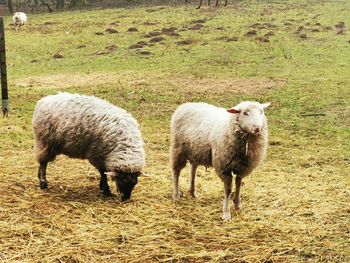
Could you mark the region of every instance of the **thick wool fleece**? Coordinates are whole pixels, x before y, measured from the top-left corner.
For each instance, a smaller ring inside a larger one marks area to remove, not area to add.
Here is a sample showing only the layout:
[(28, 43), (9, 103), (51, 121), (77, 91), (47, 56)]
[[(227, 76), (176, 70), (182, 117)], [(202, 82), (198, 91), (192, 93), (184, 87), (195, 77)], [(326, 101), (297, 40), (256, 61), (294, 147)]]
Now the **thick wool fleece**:
[(92, 165), (101, 170), (131, 173), (140, 172), (145, 165), (144, 143), (136, 120), (128, 112), (105, 101), (96, 97), (65, 93), (58, 94), (45, 97), (38, 101), (35, 108), (32, 121), (35, 138), (36, 148), (36, 156), (38, 161), (52, 161), (59, 154), (63, 154), (75, 158), (88, 159)]
[[(266, 154), (268, 131), (266, 118), (264, 116), (264, 123), (261, 134), (253, 135), (249, 134), (241, 130), (239, 123), (238, 115), (228, 113), (225, 109), (204, 103), (186, 103), (178, 107), (172, 117), (171, 123), (172, 145), (172, 157), (173, 169), (181, 169), (187, 160), (194, 164), (213, 167), (219, 176), (233, 172), (239, 176), (244, 177), (251, 173), (253, 169), (257, 167), (264, 158)], [(254, 102), (248, 107), (254, 107)]]
[(13, 16), (13, 22), (14, 26), (22, 26), (26, 23), (27, 19), (27, 17), (25, 13), (21, 12), (16, 12)]

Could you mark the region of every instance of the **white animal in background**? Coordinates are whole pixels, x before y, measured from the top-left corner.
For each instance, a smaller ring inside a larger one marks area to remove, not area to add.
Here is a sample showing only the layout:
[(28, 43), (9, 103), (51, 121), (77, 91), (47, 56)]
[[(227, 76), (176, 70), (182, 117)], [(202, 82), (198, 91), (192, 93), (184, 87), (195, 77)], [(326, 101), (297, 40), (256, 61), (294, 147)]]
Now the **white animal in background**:
[(22, 27), (27, 21), (27, 17), (25, 13), (21, 12), (16, 12), (13, 16), (13, 23), (16, 30), (16, 31)]
[(254, 168), (258, 166), (265, 157), (268, 141), (268, 131), (267, 120), (264, 114), (264, 109), (268, 107), (270, 103), (261, 104), (257, 102), (245, 101), (230, 109), (226, 109), (203, 103), (186, 103), (178, 107), (174, 113), (171, 120), (171, 160), (173, 172), (173, 198), (175, 201), (179, 199), (180, 195), (178, 182), (180, 173), (185, 166), (188, 160), (191, 166), (190, 194), (195, 197), (195, 180), (196, 170), (199, 165), (209, 167), (213, 167), (218, 175), (224, 183), (225, 197), (223, 207), (223, 220), (230, 220), (231, 216), (229, 202), (232, 190), (232, 173), (236, 174), (235, 182), (236, 188), (234, 199), (235, 209), (239, 210), (240, 198), (240, 189), (242, 178), (250, 174)]

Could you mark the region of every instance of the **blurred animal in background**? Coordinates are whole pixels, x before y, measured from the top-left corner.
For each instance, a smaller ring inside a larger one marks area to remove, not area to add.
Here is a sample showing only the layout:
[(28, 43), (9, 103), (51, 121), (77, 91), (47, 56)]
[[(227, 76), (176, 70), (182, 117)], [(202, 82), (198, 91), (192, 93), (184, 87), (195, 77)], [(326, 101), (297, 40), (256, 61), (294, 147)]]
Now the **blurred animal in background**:
[(25, 13), (21, 12), (16, 12), (13, 16), (13, 23), (16, 31), (17, 31), (22, 28), (27, 21), (27, 17)]

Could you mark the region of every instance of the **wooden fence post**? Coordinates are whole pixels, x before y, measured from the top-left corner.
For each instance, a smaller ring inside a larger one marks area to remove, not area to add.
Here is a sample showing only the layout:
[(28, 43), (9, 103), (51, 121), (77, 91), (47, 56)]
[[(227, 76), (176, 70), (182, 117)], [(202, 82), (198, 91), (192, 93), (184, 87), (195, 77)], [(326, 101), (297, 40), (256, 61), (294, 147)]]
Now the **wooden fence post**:
[(5, 44), (4, 23), (3, 17), (0, 17), (0, 57), (1, 85), (2, 101), (2, 105), (3, 117), (8, 116), (9, 108), (8, 95), (7, 78), (6, 63)]

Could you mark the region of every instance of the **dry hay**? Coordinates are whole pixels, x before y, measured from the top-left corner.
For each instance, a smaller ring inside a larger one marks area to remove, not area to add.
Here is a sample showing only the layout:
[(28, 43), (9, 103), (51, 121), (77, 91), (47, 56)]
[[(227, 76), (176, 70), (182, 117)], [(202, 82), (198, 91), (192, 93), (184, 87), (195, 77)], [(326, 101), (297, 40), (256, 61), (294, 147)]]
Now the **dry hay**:
[[(174, 204), (171, 199), (172, 183), (168, 158), (169, 144), (168, 120), (154, 120), (151, 124), (139, 117), (146, 144), (148, 164), (145, 171), (151, 177), (141, 178), (134, 191), (130, 202), (121, 205), (117, 198), (104, 198), (99, 191), (99, 174), (88, 162), (71, 159), (62, 156), (48, 166), (47, 175), (49, 186), (47, 192), (39, 189), (37, 175), (38, 165), (35, 161), (31, 147), (33, 143), (28, 127), (13, 124), (14, 119), (0, 119), (0, 136), (11, 130), (15, 134), (23, 134), (23, 144), (18, 142), (15, 136), (0, 146), (1, 177), (0, 182), (0, 262), (299, 262), (305, 261), (345, 262), (350, 260), (349, 243), (350, 235), (349, 182), (345, 175), (349, 174), (348, 166), (334, 148), (323, 147), (307, 138), (272, 137), (266, 163), (245, 180), (242, 189), (242, 211), (232, 214), (233, 221), (225, 223), (220, 219), (223, 196), (223, 184), (213, 170), (200, 167), (196, 185), (198, 198), (192, 199), (187, 192), (189, 184), (187, 167), (180, 176), (180, 188), (184, 195), (178, 204)], [(284, 81), (265, 79), (228, 79), (198, 78), (167, 74), (154, 76), (134, 73), (116, 74), (94, 74), (56, 75), (48, 82), (49, 77), (39, 77), (16, 81), (34, 88), (83, 86), (120, 82), (132, 89), (153, 88), (155, 78), (160, 84), (154, 92), (164, 89), (181, 93), (202, 92), (208, 94), (233, 92), (264, 92), (268, 89), (283, 86)], [(116, 193), (116, 186), (109, 181), (112, 193)], [(146, 103), (146, 107), (152, 107), (152, 103)]]
[[(190, 198), (186, 190), (189, 186), (188, 169), (183, 172), (179, 185), (185, 195), (177, 205), (171, 201), (171, 180), (166, 143), (167, 136), (162, 129), (157, 135), (157, 144), (155, 138), (148, 138), (148, 166), (146, 171), (152, 177), (140, 179), (130, 202), (122, 204), (115, 198), (105, 198), (98, 192), (99, 173), (86, 162), (60, 157), (48, 167), (49, 190), (45, 192), (39, 189), (36, 175), (37, 167), (31, 151), (5, 151), (0, 159), (2, 166), (0, 220), (0, 257), (7, 262), (231, 262), (279, 262), (318, 261), (345, 262), (349, 255), (345, 250), (346, 246), (335, 246), (335, 239), (349, 237), (349, 218), (350, 210), (345, 203), (349, 196), (349, 189), (344, 189), (340, 176), (341, 170), (328, 165), (329, 159), (317, 160), (320, 170), (312, 160), (313, 156), (298, 156), (291, 152), (289, 160), (277, 159), (278, 150), (284, 143), (277, 143), (271, 146), (269, 158), (263, 167), (255, 172), (252, 177), (246, 178), (242, 190), (242, 211), (233, 215), (233, 220), (226, 224), (220, 219), (223, 194), (223, 185), (212, 170), (199, 169), (196, 199)], [(298, 176), (292, 177), (286, 162), (308, 161), (310, 166), (297, 169)], [(110, 182), (111, 189), (115, 194), (115, 186)], [(7, 158), (21, 155), (21, 158)]]

